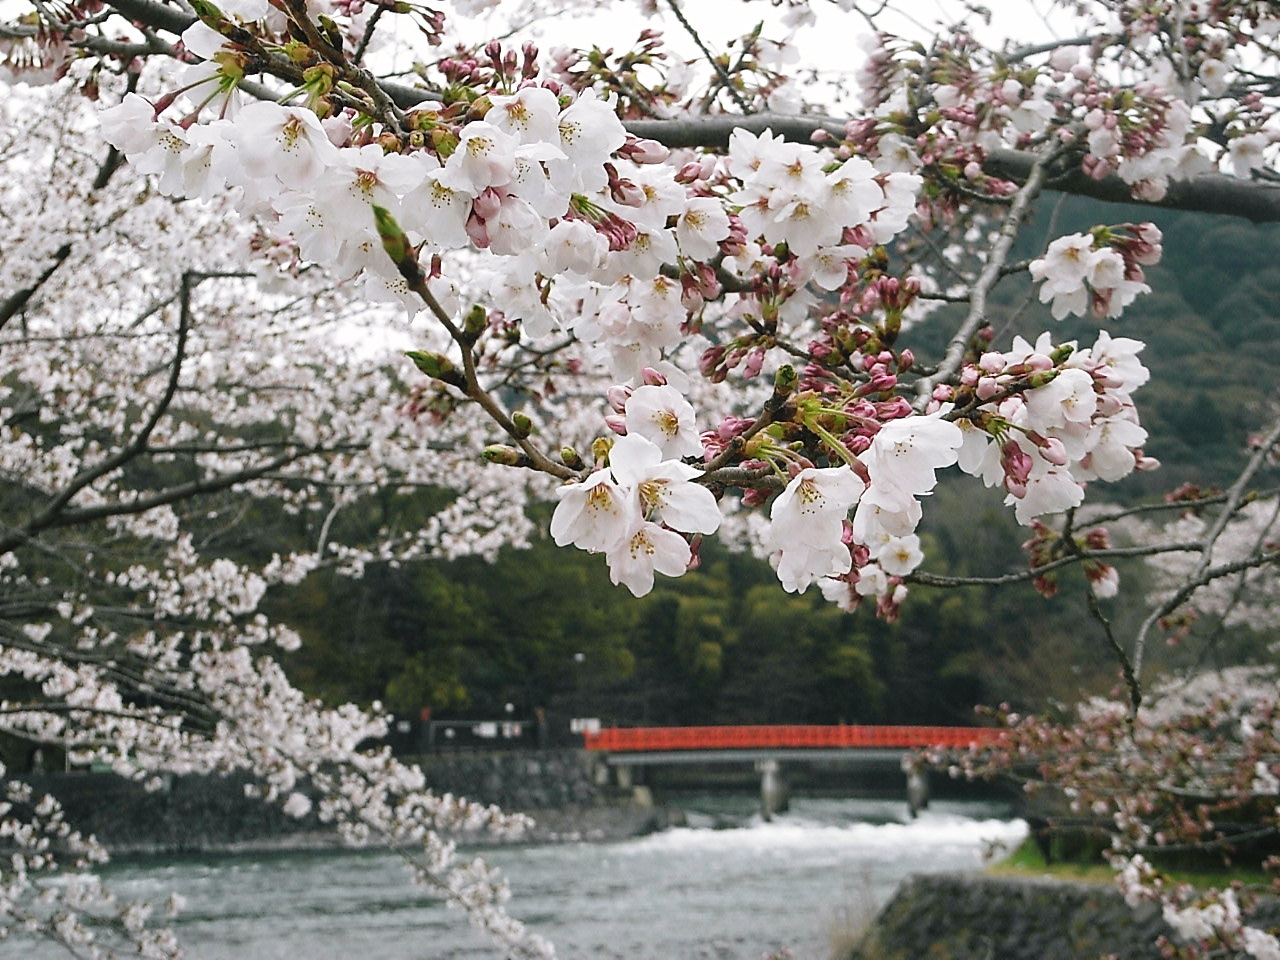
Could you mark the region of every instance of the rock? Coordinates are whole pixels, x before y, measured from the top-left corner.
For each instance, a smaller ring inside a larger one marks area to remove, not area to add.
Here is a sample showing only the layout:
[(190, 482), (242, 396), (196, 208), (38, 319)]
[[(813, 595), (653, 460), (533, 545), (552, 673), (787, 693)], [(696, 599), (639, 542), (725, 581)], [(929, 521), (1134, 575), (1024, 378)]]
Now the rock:
[[(1125, 904), (1118, 891), (1109, 885), (1065, 881), (1051, 878), (996, 877), (977, 874), (916, 875), (904, 882), (845, 960), (1091, 960), (1111, 954), (1129, 960), (1159, 960), (1162, 955), (1155, 945), (1158, 936), (1171, 934), (1155, 904), (1145, 904), (1134, 910)], [(1270, 925), (1279, 905), (1269, 902), (1258, 909)]]

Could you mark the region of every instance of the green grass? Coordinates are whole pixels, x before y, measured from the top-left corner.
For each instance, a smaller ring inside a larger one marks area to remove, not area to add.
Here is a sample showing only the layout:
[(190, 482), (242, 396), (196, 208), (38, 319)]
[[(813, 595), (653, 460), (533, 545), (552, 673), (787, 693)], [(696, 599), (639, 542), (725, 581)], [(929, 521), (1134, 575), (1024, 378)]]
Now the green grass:
[[(1068, 861), (1047, 863), (1033, 840), (1028, 838), (1005, 859), (989, 867), (987, 872), (994, 875), (1009, 876), (1047, 876), (1059, 879), (1093, 883), (1112, 883), (1115, 874), (1104, 862)], [(1272, 874), (1254, 867), (1240, 866), (1224, 866), (1220, 868), (1189, 869), (1178, 867), (1158, 868), (1172, 881), (1189, 883), (1199, 888), (1224, 887), (1236, 880), (1248, 886), (1269, 886), (1273, 878)]]

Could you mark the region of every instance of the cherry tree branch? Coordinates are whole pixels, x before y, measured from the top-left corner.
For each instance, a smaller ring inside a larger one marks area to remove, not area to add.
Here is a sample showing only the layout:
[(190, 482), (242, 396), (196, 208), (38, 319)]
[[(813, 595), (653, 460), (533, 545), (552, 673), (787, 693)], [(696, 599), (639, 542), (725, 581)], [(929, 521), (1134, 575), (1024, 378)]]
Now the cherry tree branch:
[[(190, 290), (194, 273), (183, 273), (180, 295), (180, 314), (174, 358), (171, 362), (171, 371), (163, 392), (146, 420), (130, 442), (97, 463), (80, 471), (48, 502), (43, 510), (8, 538), (0, 541), (0, 545), (10, 542), (20, 543), (34, 532), (54, 525), (70, 501), (81, 491), (100, 478), (116, 470), (145, 451), (149, 437), (167, 410), (176, 392), (190, 324)], [(0, 547), (1, 552), (8, 547)]]
[(1193, 552), (1200, 549), (1200, 543), (1196, 541), (1089, 550), (1082, 549), (1078, 554), (1070, 554), (1034, 568), (991, 577), (953, 576), (936, 574), (918, 570), (903, 578), (908, 581), (930, 586), (947, 587), (970, 586), (999, 586), (1030, 581), (1046, 573), (1090, 559), (1105, 559), (1148, 556), (1173, 552)]
[(406, 283), (424, 302), (433, 315), (461, 350), (463, 362), (463, 391), (474, 402), (513, 440), (528, 459), (528, 466), (563, 480), (575, 479), (579, 474), (563, 465), (553, 461), (528, 439), (528, 434), (518, 428), (507, 413), (479, 381), (471, 341), (443, 308), (427, 286), (426, 277), (413, 255), (407, 252), (405, 256), (393, 256), (392, 260)]
[[(1237, 216), (1259, 223), (1280, 222), (1280, 184), (1249, 180), (1217, 174), (1204, 174), (1190, 179), (1171, 181), (1164, 197), (1154, 202), (1134, 197), (1131, 186), (1113, 174), (1097, 181), (1078, 169), (1056, 175), (1049, 188), (1114, 203), (1135, 204), (1189, 211)], [(844, 123), (834, 118), (819, 115), (803, 116), (762, 113), (744, 117), (729, 115), (701, 116), (693, 115), (667, 120), (627, 120), (627, 129), (636, 136), (654, 139), (670, 147), (725, 148), (733, 129), (740, 127), (756, 134), (769, 130), (791, 141), (812, 142), (814, 131), (823, 130), (838, 137), (844, 137)], [(1011, 149), (991, 150), (983, 166), (985, 173), (1025, 184), (1038, 158), (1035, 153)]]
[(27, 287), (18, 290), (0, 302), (0, 330), (14, 316), (20, 312), (40, 288), (47, 282), (70, 255), (72, 248), (70, 243), (64, 243), (55, 251), (51, 264)]

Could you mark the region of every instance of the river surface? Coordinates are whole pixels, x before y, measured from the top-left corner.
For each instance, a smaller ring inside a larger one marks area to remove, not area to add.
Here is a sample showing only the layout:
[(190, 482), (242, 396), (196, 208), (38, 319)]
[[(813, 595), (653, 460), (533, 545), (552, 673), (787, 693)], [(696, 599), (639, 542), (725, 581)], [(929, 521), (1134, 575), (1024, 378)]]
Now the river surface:
[[(752, 813), (755, 797), (688, 796), (675, 804), (688, 812), (691, 825), (625, 841), (517, 847), (485, 851), (485, 858), (503, 868), (512, 884), (511, 911), (553, 941), (564, 960), (760, 960), (766, 952), (788, 947), (797, 960), (825, 960), (887, 900), (900, 880), (914, 872), (979, 869), (991, 842), (1015, 846), (1027, 829), (997, 803), (936, 801), (917, 821), (907, 823), (904, 803), (874, 800), (795, 798), (789, 812), (766, 824)], [(406, 871), (393, 855), (370, 852), (328, 852), (141, 860), (112, 865), (103, 874), (121, 898), (159, 901), (175, 890), (188, 901), (174, 928), (193, 957), (217, 960), (493, 960), (501, 956), (468, 928), (460, 914), (430, 902), (407, 883)], [(1, 960), (50, 960), (67, 954), (44, 946), (13, 941), (0, 945)]]

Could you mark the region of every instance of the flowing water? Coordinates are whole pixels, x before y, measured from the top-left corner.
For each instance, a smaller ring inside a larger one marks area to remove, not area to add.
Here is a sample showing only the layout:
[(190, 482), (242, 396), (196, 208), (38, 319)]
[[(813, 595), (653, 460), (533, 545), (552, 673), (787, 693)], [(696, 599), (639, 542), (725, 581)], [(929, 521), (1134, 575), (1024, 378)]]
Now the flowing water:
[[(938, 801), (916, 821), (907, 822), (903, 803), (852, 799), (795, 798), (789, 813), (765, 824), (754, 814), (752, 797), (684, 797), (677, 804), (688, 811), (690, 826), (625, 841), (518, 847), (485, 851), (486, 858), (504, 869), (512, 884), (511, 911), (553, 941), (565, 960), (760, 960), (767, 951), (789, 948), (798, 960), (824, 960), (886, 901), (899, 881), (911, 873), (979, 868), (991, 842), (1014, 846), (1026, 831), (1000, 804)], [(175, 928), (192, 956), (212, 960), (463, 960), (499, 957), (455, 912), (423, 899), (407, 882), (405, 870), (394, 856), (370, 852), (333, 852), (135, 861), (111, 866), (105, 876), (121, 897), (160, 900), (174, 889), (188, 900)], [(48, 947), (13, 941), (0, 945), (1, 960), (40, 960), (67, 955)]]

